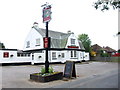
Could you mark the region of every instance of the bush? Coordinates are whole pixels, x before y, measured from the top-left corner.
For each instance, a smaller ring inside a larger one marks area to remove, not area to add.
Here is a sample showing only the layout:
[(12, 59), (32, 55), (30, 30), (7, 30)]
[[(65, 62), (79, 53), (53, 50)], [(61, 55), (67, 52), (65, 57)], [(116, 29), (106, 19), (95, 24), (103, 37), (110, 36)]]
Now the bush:
[(101, 57), (109, 57), (109, 54), (107, 53), (101, 53)]
[(101, 57), (109, 57), (110, 56), (106, 51), (105, 53), (102, 49), (100, 53)]
[(91, 51), (90, 54), (92, 57), (95, 57), (97, 53), (95, 51)]
[(45, 72), (45, 68), (43, 66), (41, 69), (41, 73), (44, 74)]
[(49, 73), (53, 73), (53, 68), (51, 67), (49, 67)]

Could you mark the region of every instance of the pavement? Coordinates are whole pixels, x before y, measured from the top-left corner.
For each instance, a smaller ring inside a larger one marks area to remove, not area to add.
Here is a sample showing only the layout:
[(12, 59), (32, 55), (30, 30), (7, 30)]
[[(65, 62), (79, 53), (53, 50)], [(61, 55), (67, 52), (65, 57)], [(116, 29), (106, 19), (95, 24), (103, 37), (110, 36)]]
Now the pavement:
[[(0, 83), (0, 85), (3, 88), (49, 88), (53, 87), (58, 86), (65, 83), (71, 83), (72, 85), (72, 82), (77, 81), (83, 80), (89, 77), (91, 77), (106, 74), (104, 73), (109, 73), (115, 70), (118, 70), (118, 63), (104, 62), (88, 62), (90, 63), (86, 63), (80, 64), (82, 63), (76, 63), (75, 65), (77, 78), (75, 79), (71, 79), (67, 81), (59, 80), (49, 82), (45, 83), (40, 83), (32, 81), (28, 78), (30, 78), (30, 74), (33, 73), (40, 72), (40, 68), (45, 66), (43, 65), (28, 65), (12, 66), (2, 66), (2, 85)], [(65, 64), (53, 64), (49, 65), (52, 66), (55, 71), (59, 71), (64, 72)]]

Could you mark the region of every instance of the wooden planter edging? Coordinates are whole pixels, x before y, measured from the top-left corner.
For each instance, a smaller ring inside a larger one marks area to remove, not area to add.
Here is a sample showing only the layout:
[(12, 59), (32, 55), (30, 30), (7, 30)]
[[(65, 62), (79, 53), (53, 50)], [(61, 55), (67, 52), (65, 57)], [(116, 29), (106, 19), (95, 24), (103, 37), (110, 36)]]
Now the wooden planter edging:
[(30, 80), (32, 80), (38, 82), (47, 82), (56, 80), (60, 80), (63, 79), (63, 72), (59, 72), (51, 75), (45, 76), (37, 75), (40, 73), (36, 73), (30, 74)]

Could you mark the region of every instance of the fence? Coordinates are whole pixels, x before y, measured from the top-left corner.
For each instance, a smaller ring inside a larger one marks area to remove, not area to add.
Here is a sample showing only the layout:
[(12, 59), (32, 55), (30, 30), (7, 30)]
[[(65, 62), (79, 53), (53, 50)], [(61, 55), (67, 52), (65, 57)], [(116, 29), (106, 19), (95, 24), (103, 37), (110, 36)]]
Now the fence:
[(91, 57), (90, 61), (91, 60), (100, 61), (120, 61), (120, 57)]

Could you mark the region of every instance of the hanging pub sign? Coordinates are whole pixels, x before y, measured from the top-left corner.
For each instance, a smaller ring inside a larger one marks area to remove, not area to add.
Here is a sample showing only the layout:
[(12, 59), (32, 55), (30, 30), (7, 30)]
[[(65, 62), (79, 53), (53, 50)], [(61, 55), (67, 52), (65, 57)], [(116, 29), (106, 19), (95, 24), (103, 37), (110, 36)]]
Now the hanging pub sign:
[(49, 5), (43, 8), (43, 23), (49, 22), (51, 19), (51, 5)]
[(44, 42), (44, 48), (46, 48), (50, 47), (50, 42), (49, 44), (50, 40), (50, 37), (45, 37), (43, 38)]

